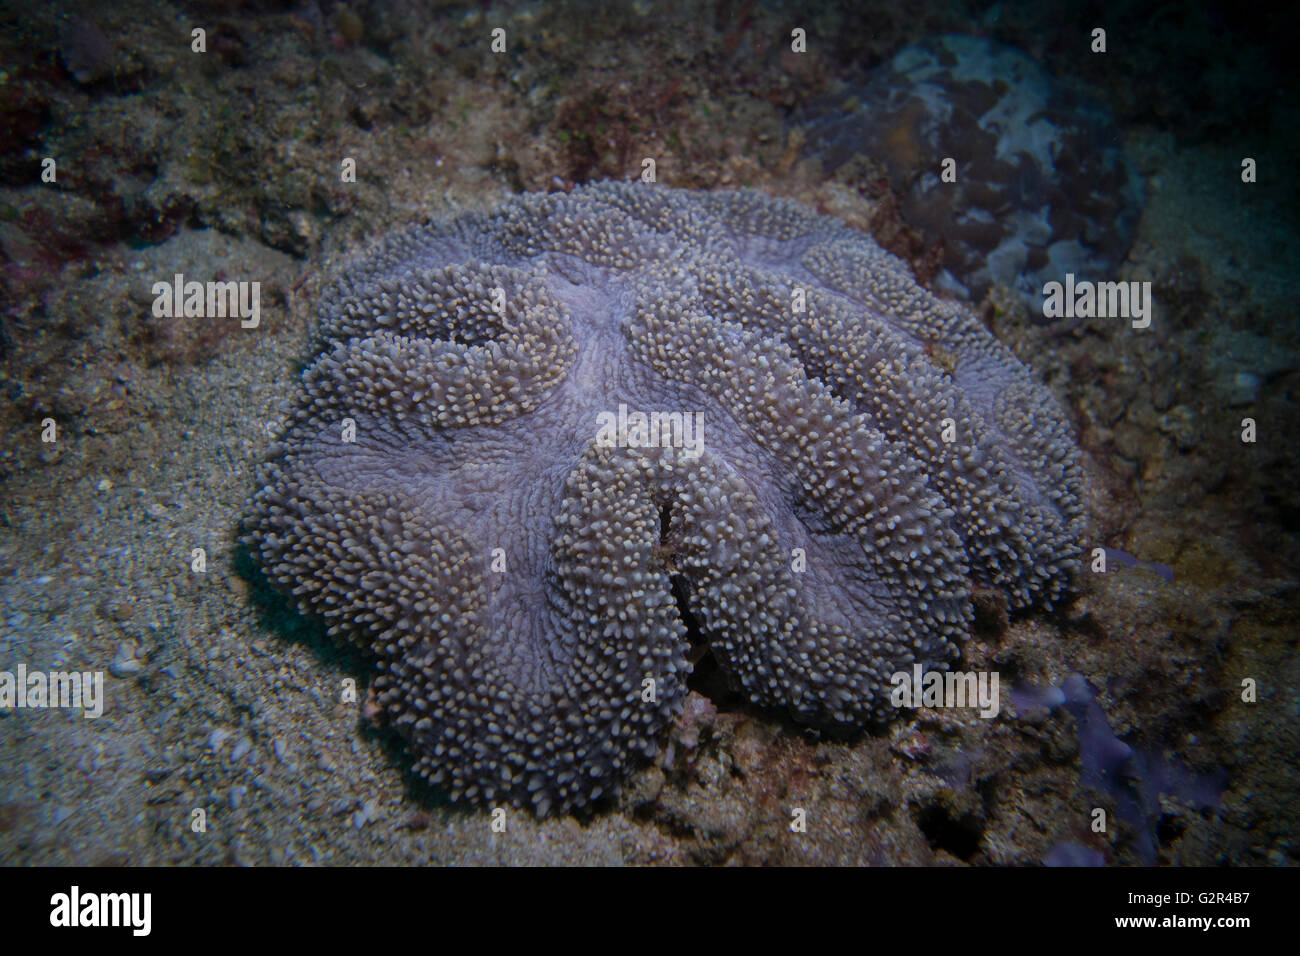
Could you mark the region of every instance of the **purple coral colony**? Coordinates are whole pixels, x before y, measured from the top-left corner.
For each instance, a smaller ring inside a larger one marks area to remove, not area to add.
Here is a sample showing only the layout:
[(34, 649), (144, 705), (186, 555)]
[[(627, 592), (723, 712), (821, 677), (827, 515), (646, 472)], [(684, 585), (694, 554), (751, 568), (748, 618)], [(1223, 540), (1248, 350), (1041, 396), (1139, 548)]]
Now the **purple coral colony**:
[[(378, 658), (378, 700), (413, 751), (418, 771), (457, 797), (561, 811), (583, 806), (616, 788), (633, 758), (653, 755), (686, 690), (689, 615), (736, 690), (807, 724), (852, 728), (890, 718), (889, 676), (915, 664), (942, 669), (956, 656), (972, 620), (971, 587), (999, 588), (1015, 606), (1052, 603), (1077, 561), (1082, 518), (1078, 456), (1057, 403), (971, 313), (918, 287), (903, 264), (862, 234), (791, 204), (748, 192), (693, 193), (641, 184), (603, 184), (546, 196), (524, 196), (501, 209), (401, 234), (343, 272), (320, 306), (319, 348), (291, 424), (270, 458), (247, 535), (272, 581)], [(605, 435), (601, 419), (630, 409), (699, 421), (693, 448), (672, 427)], [(684, 582), (680, 608), (672, 578)]]

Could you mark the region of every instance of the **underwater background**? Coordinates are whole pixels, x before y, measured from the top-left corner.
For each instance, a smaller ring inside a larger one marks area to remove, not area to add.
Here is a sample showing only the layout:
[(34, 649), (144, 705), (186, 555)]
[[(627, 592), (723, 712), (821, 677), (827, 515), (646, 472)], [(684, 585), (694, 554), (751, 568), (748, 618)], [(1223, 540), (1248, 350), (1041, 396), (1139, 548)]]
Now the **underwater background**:
[[(103, 672), (103, 714), (0, 705), (0, 863), (13, 864), (316, 864), (443, 863), (994, 865), (1291, 865), (1299, 859), (1300, 697), (1295, 389), (1300, 386), (1298, 120), (1290, 46), (1300, 18), (1229, 3), (582, 3), (230, 2), (3, 3), (0, 28), (0, 670)], [(649, 156), (660, 184), (699, 191), (747, 187), (796, 201), (860, 229), (907, 263), (920, 285), (965, 302), (1060, 401), (1083, 456), (1088, 520), (1080, 570), (1056, 607), (1017, 611), (981, 592), (961, 667), (1001, 674), (1004, 706), (993, 721), (922, 708), (855, 735), (822, 734), (753, 707), (703, 667), (658, 754), (591, 812), (543, 817), (511, 808), (499, 833), (485, 808), (452, 803), (414, 774), (399, 738), (373, 718), (370, 660), (339, 645), (267, 586), (238, 540), (249, 497), (308, 360), (315, 305), (338, 265), (400, 226), (492, 209), (515, 194), (642, 177)], [(1149, 325), (1119, 315), (1046, 315), (1043, 286), (1068, 274), (1150, 285)], [(185, 280), (260, 282), (259, 321), (160, 315), (155, 284)], [(943, 159), (957, 159), (959, 191), (943, 190)], [(806, 809), (807, 830), (791, 831), (791, 807)]]

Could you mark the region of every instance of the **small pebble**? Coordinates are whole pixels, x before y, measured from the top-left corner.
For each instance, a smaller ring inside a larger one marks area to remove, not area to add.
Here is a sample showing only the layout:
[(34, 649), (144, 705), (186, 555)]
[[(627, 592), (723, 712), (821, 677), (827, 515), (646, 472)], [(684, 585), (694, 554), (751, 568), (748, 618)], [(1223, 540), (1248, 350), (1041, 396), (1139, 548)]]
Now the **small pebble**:
[(115, 621), (120, 623), (127, 621), (133, 616), (135, 609), (134, 604), (129, 602), (111, 604), (108, 608), (109, 616)]
[(129, 677), (142, 670), (143, 665), (135, 656), (134, 650), (131, 644), (124, 642), (119, 645), (114, 659), (109, 669), (111, 674), (119, 679)]

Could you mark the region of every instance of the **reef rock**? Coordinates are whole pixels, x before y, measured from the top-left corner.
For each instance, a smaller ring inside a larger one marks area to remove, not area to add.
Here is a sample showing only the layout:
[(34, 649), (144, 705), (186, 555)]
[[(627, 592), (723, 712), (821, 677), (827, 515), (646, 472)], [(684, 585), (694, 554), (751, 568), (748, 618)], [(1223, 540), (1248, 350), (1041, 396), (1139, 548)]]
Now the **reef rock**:
[[(818, 157), (828, 175), (858, 154), (883, 163), (902, 201), (901, 214), (910, 225), (943, 244), (945, 271), (937, 280), (942, 289), (979, 302), (995, 281), (1021, 291), (1034, 315), (1041, 310), (1043, 285), (1071, 274), (1093, 281), (1112, 281), (1131, 246), (1144, 201), (1141, 179), (1126, 158), (1119, 132), (1104, 107), (1057, 82), (1026, 53), (983, 39), (950, 34), (908, 47), (872, 72), (867, 81), (812, 104), (801, 117), (807, 155)], [(943, 160), (955, 159), (955, 182), (941, 181)]]

